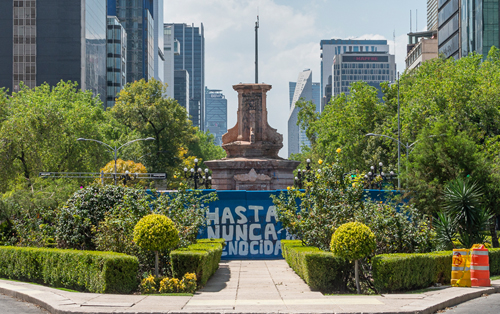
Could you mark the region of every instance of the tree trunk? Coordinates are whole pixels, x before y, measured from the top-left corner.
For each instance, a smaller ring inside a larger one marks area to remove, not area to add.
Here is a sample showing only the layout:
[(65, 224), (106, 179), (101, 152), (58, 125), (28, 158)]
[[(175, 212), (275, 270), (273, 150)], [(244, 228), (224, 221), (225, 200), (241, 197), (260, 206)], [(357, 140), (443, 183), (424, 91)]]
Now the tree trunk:
[(158, 259), (159, 261), (158, 252), (159, 251), (155, 251), (155, 277), (158, 278), (159, 276), (158, 263), (159, 265)]
[(497, 248), (500, 247), (496, 231), (496, 226), (497, 216), (495, 215), (490, 221), (490, 231), (492, 240), (492, 244), (493, 248)]
[(361, 294), (360, 286), (359, 281), (359, 277), (358, 264), (358, 260), (355, 260), (355, 277), (357, 292), (359, 294)]

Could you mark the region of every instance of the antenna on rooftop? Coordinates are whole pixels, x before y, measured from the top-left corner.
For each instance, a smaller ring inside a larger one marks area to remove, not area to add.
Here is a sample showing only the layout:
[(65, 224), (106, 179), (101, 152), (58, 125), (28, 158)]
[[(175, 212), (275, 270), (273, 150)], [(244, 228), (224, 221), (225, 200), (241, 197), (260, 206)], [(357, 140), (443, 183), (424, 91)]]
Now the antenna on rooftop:
[(410, 9), (410, 33), (412, 33), (412, 12)]

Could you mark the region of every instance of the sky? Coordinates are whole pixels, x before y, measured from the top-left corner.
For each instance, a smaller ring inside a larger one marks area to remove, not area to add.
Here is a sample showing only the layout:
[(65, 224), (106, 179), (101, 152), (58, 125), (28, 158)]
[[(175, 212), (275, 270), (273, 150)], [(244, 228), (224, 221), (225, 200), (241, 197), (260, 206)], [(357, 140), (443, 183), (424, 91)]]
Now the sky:
[(406, 54), (407, 34), (411, 31), (422, 31), (426, 29), (427, 13), (426, 8), (427, 0), (231, 0), (164, 0), (164, 23), (183, 23), (198, 26), (203, 22), (205, 35), (205, 85), (210, 89), (221, 89), (228, 100), (228, 128), (232, 128), (236, 123), (237, 104), (237, 94), (231, 86), (241, 83), (255, 83), (255, 22), (258, 14), (260, 19), (259, 36), (259, 81), (273, 85), (267, 96), (268, 123), (284, 136), (284, 145), (279, 154), (283, 158), (288, 158), (287, 137), (287, 127), (289, 111), (289, 82), (296, 81), (299, 73), (306, 69), (311, 69), (313, 82), (320, 82), (320, 41), (324, 39), (386, 39), (390, 47), (390, 54), (396, 53), (397, 70), (402, 73), (405, 67), (404, 60)]

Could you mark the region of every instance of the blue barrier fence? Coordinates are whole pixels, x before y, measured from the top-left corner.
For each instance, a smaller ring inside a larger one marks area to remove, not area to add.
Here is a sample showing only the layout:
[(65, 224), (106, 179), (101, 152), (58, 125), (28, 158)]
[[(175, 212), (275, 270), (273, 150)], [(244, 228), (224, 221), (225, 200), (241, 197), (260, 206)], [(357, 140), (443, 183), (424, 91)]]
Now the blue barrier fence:
[[(292, 238), (277, 219), (275, 207), (270, 195), (278, 196), (282, 191), (277, 191), (217, 191), (218, 200), (208, 204), (207, 227), (201, 230), (198, 236), (200, 238), (224, 238), (227, 244), (222, 255), (222, 259), (282, 259), (280, 240)], [(367, 197), (377, 201), (385, 201), (393, 195), (398, 194), (398, 191), (371, 190), (365, 190)], [(205, 190), (205, 194), (215, 190)]]

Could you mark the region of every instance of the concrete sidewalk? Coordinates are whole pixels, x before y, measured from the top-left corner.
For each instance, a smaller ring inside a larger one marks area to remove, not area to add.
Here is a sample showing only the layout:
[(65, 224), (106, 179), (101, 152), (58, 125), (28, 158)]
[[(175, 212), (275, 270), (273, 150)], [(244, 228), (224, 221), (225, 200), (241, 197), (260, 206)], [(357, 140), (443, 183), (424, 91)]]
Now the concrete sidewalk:
[(0, 292), (38, 305), (52, 313), (431, 313), (486, 294), (500, 292), (500, 280), (493, 282), (493, 287), (481, 288), (446, 288), (420, 294), (390, 294), (374, 296), (325, 296), (318, 292), (312, 291), (289, 267), (284, 260), (274, 260), (270, 261), (230, 261), (222, 262), (219, 269), (203, 289), (199, 290), (193, 297), (170, 296), (117, 295), (69, 292), (37, 285), (4, 280), (0, 280)]

